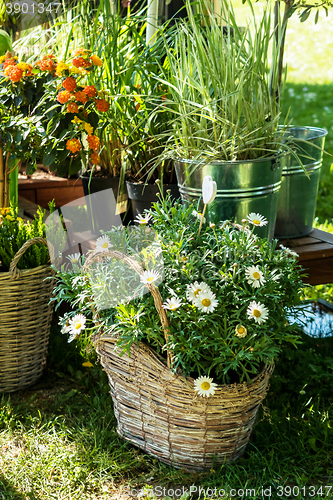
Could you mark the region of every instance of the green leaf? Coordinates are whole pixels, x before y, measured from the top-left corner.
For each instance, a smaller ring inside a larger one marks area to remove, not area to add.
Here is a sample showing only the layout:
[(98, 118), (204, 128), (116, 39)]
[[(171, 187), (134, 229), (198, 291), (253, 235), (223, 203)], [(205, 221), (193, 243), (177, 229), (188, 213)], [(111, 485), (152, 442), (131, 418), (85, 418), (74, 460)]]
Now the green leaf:
[(310, 8), (305, 9), (301, 14), (300, 17), (300, 22), (305, 22), (309, 17), (311, 12)]
[(57, 155), (57, 151), (56, 149), (52, 149), (50, 153), (46, 152), (44, 153), (43, 158), (43, 165), (46, 166), (50, 166), (55, 160)]

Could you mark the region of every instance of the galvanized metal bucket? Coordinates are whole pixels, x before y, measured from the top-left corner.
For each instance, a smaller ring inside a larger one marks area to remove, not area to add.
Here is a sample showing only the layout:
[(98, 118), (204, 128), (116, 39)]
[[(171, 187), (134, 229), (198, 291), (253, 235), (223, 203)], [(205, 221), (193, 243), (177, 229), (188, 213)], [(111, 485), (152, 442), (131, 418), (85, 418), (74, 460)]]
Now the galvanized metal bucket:
[(217, 194), (214, 202), (208, 208), (208, 216), (211, 221), (231, 220), (239, 223), (252, 212), (259, 213), (268, 219), (268, 225), (256, 228), (256, 235), (273, 239), (278, 202), (278, 196), (281, 183), (282, 170), (284, 166), (284, 154), (273, 157), (246, 161), (231, 161), (227, 162), (217, 161), (209, 163), (205, 165), (188, 160), (175, 161), (175, 166), (180, 194), (183, 201), (198, 204), (202, 194), (202, 182), (205, 175), (210, 175), (217, 184)]
[(312, 229), (315, 215), (316, 203), (325, 137), (327, 134), (327, 130), (321, 128), (309, 127), (290, 127), (286, 136), (293, 137), (293, 142), (297, 147), (296, 151), (304, 167), (306, 174), (295, 157), (290, 152), (286, 156), (286, 164), (283, 169), (281, 187), (280, 191), (275, 232), (275, 237), (280, 238), (292, 238), (304, 236), (310, 233)]

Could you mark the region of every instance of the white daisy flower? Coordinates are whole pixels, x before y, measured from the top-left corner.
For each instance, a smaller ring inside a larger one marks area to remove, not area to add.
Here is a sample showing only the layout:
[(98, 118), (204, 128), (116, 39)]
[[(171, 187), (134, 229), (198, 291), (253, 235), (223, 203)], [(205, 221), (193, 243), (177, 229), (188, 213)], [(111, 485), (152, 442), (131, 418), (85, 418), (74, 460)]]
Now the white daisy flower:
[(96, 249), (94, 249), (98, 252), (108, 252), (109, 249), (112, 248), (113, 245), (111, 244), (109, 236), (105, 235), (101, 236), (96, 240)]
[(140, 281), (145, 284), (152, 284), (157, 281), (160, 277), (160, 275), (157, 271), (153, 270), (147, 270), (146, 272), (145, 270), (140, 278)]
[(260, 270), (258, 266), (250, 266), (245, 270), (245, 274), (248, 284), (252, 285), (255, 288), (259, 288), (265, 281), (262, 271)]
[(173, 311), (180, 307), (182, 305), (182, 301), (178, 298), (174, 296), (171, 298), (167, 299), (163, 305), (161, 306), (165, 309), (169, 309), (167, 310)]
[(252, 301), (249, 305), (247, 311), (248, 317), (254, 319), (256, 323), (260, 324), (264, 323), (267, 319), (269, 312), (269, 311), (264, 305), (259, 302)]
[(198, 295), (201, 291), (210, 291), (210, 290), (209, 286), (205, 283), (204, 282), (198, 283), (197, 281), (193, 284), (187, 285), (186, 298), (187, 296), (188, 301), (194, 303)]
[(77, 314), (71, 319), (69, 323), (68, 330), (66, 330), (70, 333), (71, 337), (69, 340), (70, 341), (74, 339), (77, 339), (79, 335), (85, 328), (86, 318), (85, 316), (81, 314)]
[(214, 311), (218, 304), (218, 302), (214, 293), (213, 294), (211, 290), (205, 290), (200, 292), (194, 302), (194, 305), (200, 309), (201, 311), (210, 313)]
[(137, 215), (134, 221), (140, 225), (147, 225), (150, 220), (151, 220), (152, 216), (148, 214), (143, 215), (139, 214), (140, 215)]
[(66, 257), (71, 263), (73, 266), (76, 265), (80, 265), (81, 263), (81, 257), (80, 253), (74, 253), (76, 254), (71, 254)]
[(194, 390), (197, 391), (200, 396), (204, 397), (208, 397), (215, 394), (215, 391), (217, 387), (217, 383), (213, 383), (213, 379), (208, 377), (202, 376), (194, 380)]
[(243, 326), (244, 325), (238, 324), (235, 329), (235, 334), (237, 337), (244, 338), (247, 334), (247, 329)]
[(253, 213), (252, 211), (247, 217), (247, 221), (255, 226), (260, 226), (258, 227), (264, 226), (268, 223), (267, 219), (258, 213)]
[(202, 217), (203, 217), (203, 224), (204, 223), (206, 222), (206, 218), (205, 217), (204, 218), (201, 213), (194, 210), (193, 212), (192, 210), (192, 215), (196, 217), (197, 219), (201, 221)]
[(279, 248), (284, 251), (287, 255), (298, 258), (299, 256), (298, 254), (287, 247), (286, 247), (283, 245), (281, 243)]

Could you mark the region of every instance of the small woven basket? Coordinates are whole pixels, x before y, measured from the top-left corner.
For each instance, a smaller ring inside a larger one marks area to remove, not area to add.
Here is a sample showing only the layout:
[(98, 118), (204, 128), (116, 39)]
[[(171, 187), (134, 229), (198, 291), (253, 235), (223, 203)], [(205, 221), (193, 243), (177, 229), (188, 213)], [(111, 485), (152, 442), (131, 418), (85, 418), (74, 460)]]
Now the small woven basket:
[[(243, 454), (252, 432), (259, 407), (266, 394), (274, 365), (266, 365), (262, 372), (250, 383), (219, 385), (213, 397), (205, 398), (197, 395), (193, 388), (195, 380), (174, 374), (169, 367), (172, 360), (172, 352), (168, 352), (167, 363), (147, 346), (132, 344), (129, 355), (119, 356), (116, 347), (117, 339), (116, 335), (104, 335), (101, 330), (94, 340), (97, 352), (101, 358), (101, 363), (108, 376), (118, 427), (118, 433), (127, 440), (163, 462), (189, 471), (206, 469), (218, 464), (236, 460)], [(159, 314), (167, 343), (168, 341), (168, 321), (158, 289), (152, 285), (147, 285), (154, 298), (156, 308)], [(110, 251), (107, 255), (124, 261), (140, 274), (144, 271), (129, 257), (115, 251)], [(101, 260), (102, 256), (92, 256), (88, 261)]]
[(52, 279), (45, 279), (54, 276), (54, 271), (47, 265), (21, 271), (17, 269), (17, 264), (27, 248), (34, 244), (39, 243), (47, 245), (45, 238), (37, 237), (27, 241), (17, 253), (11, 263), (9, 272), (0, 273), (0, 392), (10, 392), (25, 388), (33, 384), (41, 375), (45, 364), (53, 307), (49, 303), (54, 284)]

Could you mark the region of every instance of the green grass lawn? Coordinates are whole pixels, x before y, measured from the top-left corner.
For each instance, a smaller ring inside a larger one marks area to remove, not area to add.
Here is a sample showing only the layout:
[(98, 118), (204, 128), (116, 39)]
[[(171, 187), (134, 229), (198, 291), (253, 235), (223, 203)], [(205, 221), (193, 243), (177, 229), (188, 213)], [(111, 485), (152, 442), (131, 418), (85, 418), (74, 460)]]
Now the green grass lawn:
[[(1, 400), (0, 421), (0, 499), (13, 500), (93, 500), (106, 499), (123, 500), (128, 488), (141, 492), (149, 487), (170, 490), (194, 485), (206, 489), (255, 489), (249, 498), (241, 494), (224, 498), (281, 499), (290, 498), (289, 492), (294, 488), (294, 498), (301, 500), (332, 498), (328, 494), (333, 481), (332, 419), (331, 411), (333, 400), (333, 338), (313, 339), (303, 335), (304, 344), (297, 350), (287, 349), (278, 362), (271, 380), (271, 385), (244, 457), (235, 463), (218, 466), (204, 473), (190, 474), (163, 464), (127, 443), (118, 436), (106, 376), (99, 364), (89, 369), (81, 366), (82, 358), (73, 344), (67, 344), (66, 337), (53, 327), (47, 373), (36, 387), (10, 395), (3, 395)], [(271, 488), (272, 496), (262, 496), (262, 489)], [(169, 498), (165, 495), (156, 498)]]

